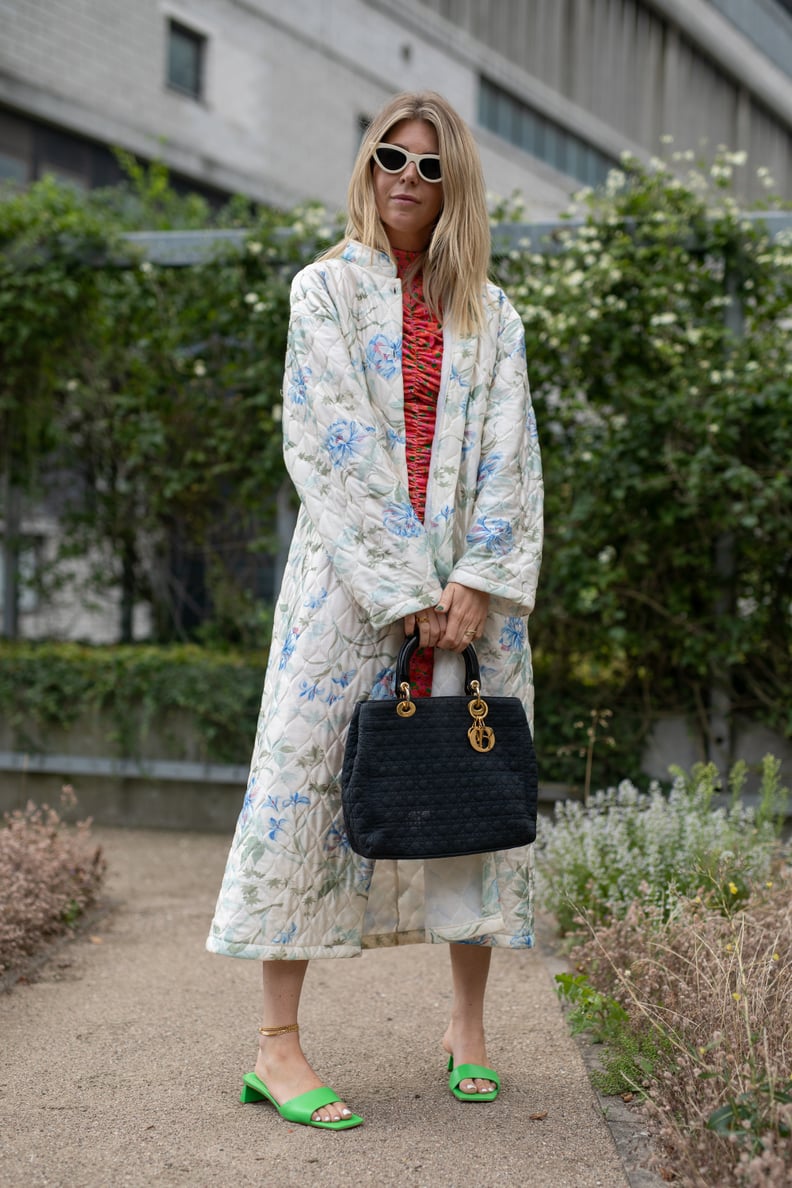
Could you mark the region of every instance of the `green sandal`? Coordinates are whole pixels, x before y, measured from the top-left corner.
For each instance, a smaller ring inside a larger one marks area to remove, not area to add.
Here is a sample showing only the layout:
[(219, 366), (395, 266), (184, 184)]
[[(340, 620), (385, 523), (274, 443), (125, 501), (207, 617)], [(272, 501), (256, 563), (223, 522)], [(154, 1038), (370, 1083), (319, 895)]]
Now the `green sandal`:
[(312, 1115), (316, 1110), (339, 1100), (338, 1096), (329, 1087), (322, 1087), (291, 1098), (281, 1105), (277, 1102), (261, 1079), (254, 1072), (243, 1075), (243, 1086), (239, 1100), (244, 1104), (265, 1099), (274, 1105), (280, 1116), (291, 1122), (323, 1129), (340, 1130), (355, 1127), (361, 1124), (364, 1119), (354, 1114), (337, 1121), (327, 1122), (313, 1120)]
[[(495, 1071), (486, 1067), (468, 1063), (454, 1067), (452, 1054), (448, 1060), (449, 1082), (449, 1089), (459, 1101), (470, 1102), (482, 1102), (493, 1101), (498, 1095), (500, 1087), (500, 1079)], [(484, 1092), (468, 1093), (461, 1091), (458, 1087), (464, 1079), (482, 1079), (489, 1080), (495, 1083), (495, 1089)]]

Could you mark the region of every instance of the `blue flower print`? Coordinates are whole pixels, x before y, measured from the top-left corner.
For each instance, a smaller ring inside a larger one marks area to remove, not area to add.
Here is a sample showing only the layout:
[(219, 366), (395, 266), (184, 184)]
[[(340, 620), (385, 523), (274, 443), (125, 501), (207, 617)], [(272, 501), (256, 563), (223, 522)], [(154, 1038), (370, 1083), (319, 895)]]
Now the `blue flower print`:
[(361, 447), (367, 436), (375, 431), (373, 427), (361, 426), (355, 421), (348, 421), (339, 417), (330, 426), (326, 434), (324, 444), (334, 468), (338, 468), (348, 463), (361, 453)]
[(536, 420), (535, 412), (532, 406), (529, 406), (526, 416), (526, 429), (531, 440), (538, 439), (538, 430)]
[(474, 546), (483, 545), (487, 551), (496, 556), (504, 556), (511, 552), (513, 545), (513, 534), (510, 522), (502, 518), (482, 516), (475, 523), (471, 531), (466, 536), (467, 543)]
[(510, 938), (510, 947), (515, 948), (527, 948), (529, 949), (534, 947), (534, 939), (532, 934), (527, 931), (522, 931), (517, 933)]
[(377, 675), (370, 694), (370, 699), (375, 700), (381, 700), (395, 697), (395, 670), (392, 668), (383, 668)]
[(404, 433), (399, 433), (390, 426), (387, 430), (387, 440), (389, 448), (392, 450), (396, 449), (397, 447), (406, 443), (406, 437)]
[(264, 803), (263, 807), (277, 813), (279, 808), (279, 796), (268, 795)]
[(480, 486), (485, 479), (489, 478), (500, 471), (503, 458), (502, 453), (492, 453), (487, 458), (482, 460), (479, 466), (477, 476), (477, 484)]
[(287, 396), (292, 403), (296, 405), (302, 405), (306, 403), (307, 395), (307, 377), (311, 376), (312, 372), (310, 368), (304, 368), (298, 367), (290, 376), (287, 392)]
[(462, 456), (466, 457), (474, 447), (478, 438), (476, 433), (470, 426), (465, 430), (462, 448)]
[(379, 333), (370, 340), (366, 348), (366, 354), (369, 365), (384, 378), (390, 379), (399, 374), (401, 370), (402, 339), (389, 340), (386, 335)]
[(333, 822), (327, 832), (323, 846), (324, 852), (332, 854), (348, 851), (350, 847), (349, 841), (345, 830), (337, 822)]
[(449, 384), (456, 383), (462, 388), (466, 388), (469, 387), (469, 379), (464, 379), (460, 372), (458, 370), (456, 366), (452, 364), (449, 377)]
[(327, 589), (323, 587), (320, 591), (318, 595), (308, 595), (303, 604), (306, 608), (313, 610), (319, 609), (325, 601), (327, 599), (328, 593)]
[(348, 670), (335, 677), (331, 677), (331, 684), (336, 688), (332, 688), (325, 698), (326, 703), (330, 706), (343, 699), (344, 695), (343, 690), (349, 687), (351, 678), (355, 675), (357, 670)]
[(446, 503), (438, 512), (433, 515), (431, 522), (432, 526), (435, 527), (439, 526), (443, 522), (447, 523), (451, 519), (454, 514), (454, 509), (452, 505)]
[(278, 818), (270, 817), (269, 822), (270, 829), (268, 831), (268, 836), (270, 840), (276, 840), (278, 833), (283, 831), (283, 828), (286, 823), (286, 818)]
[(317, 696), (322, 697), (322, 690), (318, 683), (312, 683), (304, 679), (300, 683), (300, 692), (299, 696), (313, 702)]
[(285, 945), (290, 943), (296, 934), (297, 928), (296, 922), (292, 922), (287, 929), (283, 930), (273, 937), (273, 944), (280, 944)]
[(245, 795), (240, 813), (239, 823), (240, 827), (246, 826), (252, 814), (255, 801), (255, 787), (252, 780)]
[(282, 647), (278, 668), (280, 672), (284, 669), (289, 659), (295, 650), (297, 638), (299, 635), (299, 628), (291, 628)]
[(294, 792), (290, 796), (283, 798), (283, 808), (290, 807), (296, 807), (302, 804), (310, 804), (310, 798), (298, 792)]
[(499, 643), (502, 651), (509, 652), (522, 652), (525, 646), (526, 632), (525, 623), (523, 619), (517, 616), (509, 616), (501, 631), (499, 638)]
[(394, 536), (405, 538), (420, 536), (422, 530), (422, 526), (410, 503), (391, 503), (387, 504), (386, 508), (383, 514), (383, 522), (386, 529)]

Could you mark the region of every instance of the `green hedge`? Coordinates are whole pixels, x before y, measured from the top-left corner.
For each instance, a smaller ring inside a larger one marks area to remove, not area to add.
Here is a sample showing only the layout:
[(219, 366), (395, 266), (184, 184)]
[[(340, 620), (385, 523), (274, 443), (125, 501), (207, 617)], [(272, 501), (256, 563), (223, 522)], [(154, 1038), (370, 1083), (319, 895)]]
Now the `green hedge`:
[(176, 710), (189, 717), (208, 762), (244, 763), (249, 758), (261, 695), (266, 654), (246, 655), (202, 649), (194, 645), (94, 647), (60, 643), (0, 643), (0, 713), (12, 728), (19, 745), (35, 747), (35, 737), (44, 728), (71, 729), (87, 711), (100, 710), (110, 723), (110, 741), (121, 756), (136, 757), (153, 725), (168, 734), (169, 716)]
[[(11, 727), (17, 748), (41, 749), (38, 740), (50, 729), (73, 730), (92, 711), (101, 711), (109, 725), (108, 739), (118, 756), (138, 757), (153, 727), (160, 737), (179, 739), (185, 714), (193, 726), (203, 756), (208, 762), (247, 763), (251, 752), (266, 663), (266, 650), (256, 654), (213, 650), (192, 645), (90, 646), (64, 643), (0, 642), (0, 715)], [(619, 729), (603, 731), (595, 747), (594, 780), (598, 787), (628, 776), (637, 780), (643, 738), (648, 724), (626, 704), (621, 704), (619, 689), (580, 681), (557, 686), (541, 656), (537, 657), (536, 739), (543, 781), (582, 785), (591, 713), (611, 709)], [(607, 744), (608, 733), (614, 736), (613, 746)]]

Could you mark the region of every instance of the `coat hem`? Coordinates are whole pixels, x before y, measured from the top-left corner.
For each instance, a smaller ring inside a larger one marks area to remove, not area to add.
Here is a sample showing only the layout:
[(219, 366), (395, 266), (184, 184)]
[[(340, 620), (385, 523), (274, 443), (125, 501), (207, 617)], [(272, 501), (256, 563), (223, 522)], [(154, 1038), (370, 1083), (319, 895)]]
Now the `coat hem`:
[(361, 946), (347, 945), (324, 946), (248, 945), (223, 942), (214, 937), (206, 941), (206, 950), (217, 955), (250, 960), (286, 960), (345, 959), (360, 957), (363, 951), (397, 947), (418, 943), (444, 944), (457, 943), (514, 950), (534, 948), (534, 935), (527, 932), (514, 937), (501, 934), (490, 934), (457, 941), (451, 941), (430, 931), (426, 933), (417, 931), (409, 933), (379, 934), (364, 937)]

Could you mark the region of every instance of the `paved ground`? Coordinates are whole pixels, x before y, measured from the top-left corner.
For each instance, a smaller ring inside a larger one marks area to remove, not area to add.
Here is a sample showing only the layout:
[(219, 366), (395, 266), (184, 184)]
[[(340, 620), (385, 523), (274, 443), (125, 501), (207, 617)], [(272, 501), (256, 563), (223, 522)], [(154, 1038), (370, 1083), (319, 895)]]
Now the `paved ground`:
[(570, 1039), (541, 953), (494, 953), (487, 1026), (491, 1058), (505, 1082), (498, 1102), (477, 1106), (459, 1103), (448, 1093), (440, 1044), (449, 1001), (446, 947), (423, 945), (366, 953), (360, 960), (315, 962), (309, 970), (301, 1022), (306, 1050), (318, 1070), (366, 1119), (364, 1127), (335, 1134), (287, 1124), (267, 1105), (239, 1105), (239, 1076), (252, 1065), (258, 1021), (259, 965), (208, 955), (202, 948), (226, 855), (228, 837), (96, 829), (110, 861), (108, 893), (117, 906), (78, 941), (61, 949), (33, 983), (0, 998), (0, 1183), (3, 1188), (145, 1186), (212, 1188), (381, 1185), (405, 1188), (514, 1185), (520, 1188), (627, 1188), (627, 1177), (575, 1043)]

